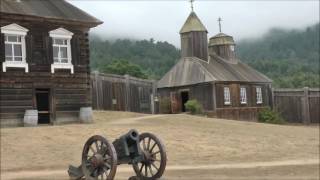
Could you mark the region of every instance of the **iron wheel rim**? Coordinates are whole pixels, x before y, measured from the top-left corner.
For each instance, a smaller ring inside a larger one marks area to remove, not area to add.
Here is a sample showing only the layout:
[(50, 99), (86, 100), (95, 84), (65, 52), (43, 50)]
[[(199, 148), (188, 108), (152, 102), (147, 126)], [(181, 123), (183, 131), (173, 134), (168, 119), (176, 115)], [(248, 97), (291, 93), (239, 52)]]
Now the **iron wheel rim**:
[(86, 179), (90, 180), (103, 179), (110, 180), (114, 179), (115, 173), (116, 173), (117, 163), (117, 157), (116, 152), (113, 145), (107, 141), (104, 137), (97, 135), (90, 137), (85, 144), (83, 149), (82, 156), (82, 170), (86, 178)]
[(154, 135), (150, 133), (141, 133), (140, 136), (139, 142), (141, 150), (144, 156), (144, 161), (138, 162), (139, 163), (134, 163), (133, 166), (134, 170), (138, 177), (139, 177), (144, 180), (153, 180), (162, 176), (165, 170), (167, 160), (165, 147), (161, 140)]

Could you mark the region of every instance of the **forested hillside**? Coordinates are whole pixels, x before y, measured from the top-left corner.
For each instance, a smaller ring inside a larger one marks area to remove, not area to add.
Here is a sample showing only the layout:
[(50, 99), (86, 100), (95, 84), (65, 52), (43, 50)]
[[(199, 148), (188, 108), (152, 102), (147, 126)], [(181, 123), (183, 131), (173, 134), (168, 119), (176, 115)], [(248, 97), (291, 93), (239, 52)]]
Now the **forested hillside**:
[(274, 80), (274, 87), (303, 87), (307, 86), (312, 87), (319, 87), (320, 80), (319, 77), (319, 23), (303, 30), (292, 30), (272, 29), (260, 39), (245, 40), (238, 42), (237, 51), (238, 55), (242, 61), (247, 63), (259, 71), (265, 74), (269, 77)]
[[(119, 39), (113, 42), (109, 41), (102, 41), (98, 39), (99, 38), (95, 36), (90, 39), (91, 70), (98, 70), (101, 72), (123, 74), (125, 69), (129, 71), (131, 67), (135, 66), (135, 73), (127, 72), (131, 75), (140, 74), (138, 77), (144, 78), (146, 76), (142, 74), (146, 74), (149, 79), (158, 79), (170, 69), (176, 62), (180, 56), (180, 50), (174, 46), (166, 42), (155, 42), (154, 39), (137, 41), (125, 39), (123, 40)], [(120, 68), (117, 73), (116, 67)], [(144, 72), (136, 72), (140, 71), (140, 70)]]
[[(319, 74), (319, 24), (300, 30), (293, 30), (273, 29), (260, 38), (243, 40), (237, 43), (237, 54), (240, 59), (269, 77), (274, 80), (274, 86), (277, 87), (319, 87), (320, 83)], [(103, 41), (97, 36), (92, 36), (90, 40), (91, 66), (92, 70), (98, 70), (102, 72), (121, 74), (127, 74), (143, 78), (158, 79), (164, 75), (176, 62), (180, 56), (180, 50), (166, 42), (156, 42), (152, 39), (139, 41), (129, 40)]]

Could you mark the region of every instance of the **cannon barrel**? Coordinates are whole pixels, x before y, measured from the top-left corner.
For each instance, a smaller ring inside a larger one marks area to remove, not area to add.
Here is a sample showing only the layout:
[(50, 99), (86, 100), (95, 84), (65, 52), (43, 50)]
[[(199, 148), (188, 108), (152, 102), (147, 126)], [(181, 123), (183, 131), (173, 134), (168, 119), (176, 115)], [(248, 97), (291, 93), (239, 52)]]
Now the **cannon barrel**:
[(122, 136), (125, 140), (126, 139), (128, 146), (130, 146), (137, 143), (138, 141), (139, 143), (139, 134), (137, 130), (132, 129), (132, 130), (129, 131), (129, 132)]
[(137, 130), (132, 129), (127, 133), (121, 136), (113, 142), (113, 144), (117, 153), (118, 161), (119, 164), (130, 163), (133, 157), (139, 156), (141, 153), (140, 147), (139, 144), (139, 134)]

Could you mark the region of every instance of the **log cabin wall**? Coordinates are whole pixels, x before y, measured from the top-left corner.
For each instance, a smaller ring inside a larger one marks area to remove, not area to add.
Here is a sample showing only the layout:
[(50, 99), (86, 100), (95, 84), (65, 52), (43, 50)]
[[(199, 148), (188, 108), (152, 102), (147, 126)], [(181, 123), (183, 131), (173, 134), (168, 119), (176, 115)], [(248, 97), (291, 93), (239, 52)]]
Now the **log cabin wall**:
[[(39, 19), (35, 18), (15, 15), (1, 14), (0, 27), (10, 24), (15, 23), (28, 29), (29, 30), (26, 36), (26, 58), (29, 68), (29, 72), (25, 74), (24, 69), (7, 68), (7, 72), (2, 72), (2, 63), (5, 59), (4, 42), (4, 35), (1, 33), (0, 59), (1, 63), (0, 82), (0, 96), (1, 102), (0, 107), (1, 125), (6, 126), (18, 126), (23, 124), (23, 116), (26, 109), (37, 109), (35, 97), (35, 90), (40, 88), (49, 90), (50, 94), (50, 123), (61, 123), (67, 121), (74, 121), (78, 119), (78, 114), (80, 107), (91, 106), (89, 54), (88, 32), (90, 28), (85, 25), (76, 25), (72, 23), (57, 21), (56, 23), (52, 22), (46, 22), (43, 18)], [(74, 33), (71, 40), (72, 62), (74, 66), (74, 74), (70, 74), (70, 70), (57, 70), (52, 75), (50, 66), (53, 62), (52, 51), (52, 41), (49, 35), (49, 31), (56, 29), (62, 27)]]
[[(159, 113), (178, 113), (182, 112), (182, 103), (181, 92), (187, 91), (189, 95), (189, 99), (195, 99), (199, 101), (207, 115), (213, 117), (229, 119), (252, 121), (257, 121), (258, 116), (258, 112), (267, 106), (269, 106), (272, 102), (270, 101), (271, 93), (270, 85), (266, 84), (256, 83), (224, 82), (220, 83), (219, 82), (215, 83), (203, 83), (190, 86), (186, 86), (169, 88), (162, 88), (158, 89), (158, 93), (160, 102), (160, 108)], [(224, 103), (224, 87), (230, 87), (231, 105), (225, 105)], [(240, 87), (246, 87), (247, 103), (245, 104), (240, 104)], [(261, 104), (257, 104), (256, 93), (256, 87), (261, 87), (262, 91), (262, 99), (263, 99)], [(161, 104), (168, 99), (170, 100), (170, 110), (163, 108), (161, 110), (162, 105)]]

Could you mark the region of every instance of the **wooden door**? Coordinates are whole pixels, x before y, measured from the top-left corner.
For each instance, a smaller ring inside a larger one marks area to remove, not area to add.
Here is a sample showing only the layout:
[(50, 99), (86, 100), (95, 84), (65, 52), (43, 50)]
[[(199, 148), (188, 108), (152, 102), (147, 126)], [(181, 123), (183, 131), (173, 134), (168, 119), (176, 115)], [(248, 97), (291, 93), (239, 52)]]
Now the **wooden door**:
[(176, 92), (172, 92), (170, 93), (171, 105), (171, 111), (174, 115), (175, 114), (180, 112), (179, 94)]

